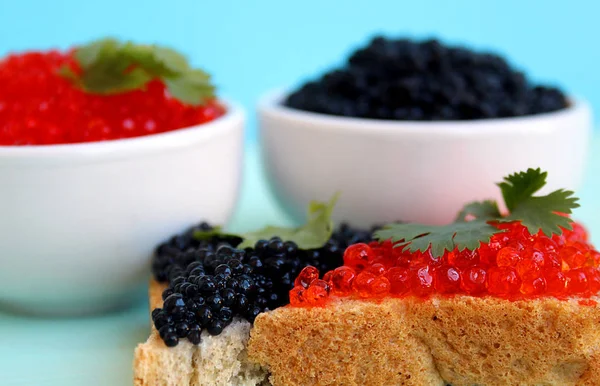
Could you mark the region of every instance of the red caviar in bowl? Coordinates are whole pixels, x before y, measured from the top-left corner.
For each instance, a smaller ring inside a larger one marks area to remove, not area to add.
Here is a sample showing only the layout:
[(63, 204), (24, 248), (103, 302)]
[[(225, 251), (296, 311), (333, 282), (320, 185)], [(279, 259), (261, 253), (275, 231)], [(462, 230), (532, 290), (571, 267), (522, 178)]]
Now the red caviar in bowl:
[[(599, 254), (588, 241), (588, 234), (581, 225), (574, 223), (573, 230), (564, 230), (563, 234), (548, 237), (541, 233), (532, 236), (519, 222), (501, 225), (507, 232), (494, 235), (490, 241), (474, 251), (447, 251), (441, 258), (434, 258), (430, 252), (409, 252), (393, 247), (389, 241), (366, 244), (356, 244), (348, 248), (344, 256), (345, 265), (323, 275), (332, 290), (328, 294), (317, 299), (311, 296), (310, 302), (303, 300), (302, 293), (311, 293), (312, 283), (307, 287), (293, 288), (291, 297), (291, 306), (311, 306), (324, 304), (333, 296), (377, 299), (386, 296), (397, 297), (414, 296), (424, 298), (437, 294), (448, 296), (461, 294), (475, 296), (492, 296), (513, 300), (542, 297), (564, 298), (568, 297), (589, 298), (600, 292), (600, 263)], [(315, 267), (306, 267), (300, 275), (315, 277)]]
[(225, 113), (225, 108), (213, 99), (200, 106), (192, 106), (184, 104), (168, 95), (164, 83), (157, 80), (148, 83), (145, 89), (110, 95), (101, 95), (88, 93), (78, 88), (69, 80), (59, 74), (59, 69), (65, 65), (77, 68), (72, 52), (47, 51), (43, 52), (30, 52), (10, 55), (0, 61), (0, 146), (39, 145), (91, 142), (136, 137), (171, 131), (211, 121)]

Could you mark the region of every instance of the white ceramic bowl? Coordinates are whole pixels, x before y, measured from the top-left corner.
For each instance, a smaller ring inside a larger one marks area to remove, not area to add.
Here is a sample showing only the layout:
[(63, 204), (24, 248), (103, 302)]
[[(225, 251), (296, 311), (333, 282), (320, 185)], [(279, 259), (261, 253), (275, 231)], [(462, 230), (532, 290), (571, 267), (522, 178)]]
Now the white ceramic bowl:
[(232, 213), (237, 199), (242, 169), (244, 113), (239, 106), (227, 103), (227, 113), (213, 122), (171, 132), (130, 139), (94, 143), (23, 147), (0, 147), (0, 305), (36, 313), (90, 313), (126, 305), (142, 290), (149, 277), (150, 256), (157, 244), (174, 234), (202, 220), (218, 224), (225, 223)]
[(302, 218), (307, 204), (312, 199), (326, 200), (338, 190), (342, 193), (333, 217), (337, 221), (347, 221), (359, 227), (401, 220), (435, 224), (452, 222), (458, 211), (467, 201), (491, 198), (500, 199), (499, 190), (495, 184), (506, 174), (537, 166), (549, 172), (547, 191), (559, 188), (577, 189), (581, 185), (591, 127), (591, 113), (587, 104), (578, 100), (570, 107), (562, 111), (526, 117), (468, 121), (438, 122), (387, 121), (339, 117), (300, 111), (282, 106), (283, 93), (271, 93), (259, 102), (258, 110), (263, 163), (272, 189), (285, 210), (296, 219)]

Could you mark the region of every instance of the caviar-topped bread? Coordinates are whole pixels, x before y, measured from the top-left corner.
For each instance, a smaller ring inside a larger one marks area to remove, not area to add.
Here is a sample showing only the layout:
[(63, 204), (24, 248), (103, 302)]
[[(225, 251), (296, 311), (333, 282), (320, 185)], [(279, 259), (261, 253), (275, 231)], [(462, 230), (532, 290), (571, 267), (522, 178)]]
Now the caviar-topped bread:
[[(533, 195), (545, 185), (546, 173), (533, 169), (507, 177), (500, 185), (508, 212), (501, 214), (495, 202), (487, 201), (467, 205), (453, 224), (432, 227), (418, 224), (391, 224), (375, 232), (372, 242), (365, 232), (354, 233), (346, 228), (329, 239), (328, 214), (332, 204), (319, 206), (305, 227), (294, 229), (273, 228), (245, 235), (227, 235), (207, 228), (192, 230), (159, 247), (155, 263), (155, 277), (170, 284), (151, 283), (153, 331), (149, 340), (136, 349), (135, 382), (139, 385), (377, 385), (600, 385), (600, 308), (597, 303), (600, 286), (600, 253), (590, 244), (585, 229), (565, 215), (578, 205), (571, 191), (558, 190), (542, 197)], [(236, 293), (232, 299), (247, 298), (250, 306), (242, 308), (226, 301), (228, 288)], [(297, 242), (284, 242), (279, 238), (255, 241), (273, 231)], [(241, 280), (253, 281), (248, 291), (239, 291)], [(321, 248), (303, 249), (298, 245), (322, 244)], [(299, 275), (290, 283), (290, 273), (299, 271)], [(214, 286), (197, 285), (210, 279)], [(227, 287), (233, 279), (239, 284)]]
[[(159, 333), (153, 326), (150, 337), (145, 343), (138, 346), (135, 353), (134, 374), (134, 384), (138, 386), (163, 385), (238, 385), (243, 386), (260, 385), (267, 381), (267, 372), (257, 364), (248, 360), (246, 350), (251, 324), (247, 321), (240, 318), (234, 318), (226, 328), (218, 335), (212, 335), (207, 331), (197, 331), (198, 335), (186, 341), (182, 341), (173, 347), (168, 347)], [(163, 306), (161, 295), (168, 286), (153, 280), (150, 285), (150, 304), (152, 310)]]
[(520, 223), (509, 224), (508, 231), (492, 237), (491, 241), (474, 251), (448, 252), (436, 259), (429, 253), (400, 252), (388, 242), (353, 245), (345, 252), (345, 266), (337, 268), (320, 279), (317, 271), (309, 267), (301, 273), (291, 294), (292, 305), (259, 315), (254, 324), (248, 349), (250, 359), (270, 370), (273, 385), (445, 385), (600, 385), (600, 310), (596, 296), (600, 286), (598, 267), (600, 255), (587, 244), (586, 235), (578, 225), (561, 237), (533, 236)]
[(335, 299), (325, 307), (304, 308), (285, 307), (260, 315), (255, 322), (248, 348), (250, 359), (269, 370), (272, 385), (441, 385), (449, 384), (456, 385), (600, 385), (600, 339), (598, 328), (600, 313), (598, 306), (583, 305), (576, 300), (560, 300), (553, 298), (513, 301), (490, 297), (457, 296), (452, 298), (435, 296), (425, 300), (417, 298), (387, 298), (379, 302), (353, 299)]
[[(252, 247), (240, 249), (241, 237), (225, 235), (205, 224), (194, 227), (158, 247), (153, 262), (154, 278), (150, 285), (150, 304), (152, 311), (152, 330), (150, 338), (136, 349), (134, 369), (136, 385), (255, 385), (267, 380), (267, 371), (247, 359), (246, 347), (252, 322), (258, 314), (289, 303), (289, 290), (294, 286), (294, 279), (305, 265), (315, 265), (327, 270), (343, 264), (343, 252), (349, 244), (371, 240), (371, 232), (358, 230), (342, 225), (332, 234), (328, 218), (332, 205), (317, 206), (314, 215), (317, 221), (309, 221), (306, 228), (311, 224), (324, 227), (326, 240), (317, 242), (319, 248), (310, 248), (310, 242), (299, 240), (306, 248), (302, 249), (293, 241), (283, 242), (279, 236), (257, 241)], [(321, 214), (327, 215), (325, 221), (318, 220)], [(311, 234), (315, 235), (313, 226)]]
[[(204, 225), (176, 237), (159, 247), (153, 262), (154, 278), (151, 284), (152, 331), (149, 340), (135, 349), (135, 384), (140, 385), (402, 385), (598, 385), (600, 338), (596, 331), (600, 316), (596, 295), (600, 289), (600, 255), (588, 242), (586, 232), (567, 216), (578, 204), (570, 191), (559, 190), (544, 196), (534, 196), (545, 184), (546, 174), (536, 168), (509, 176), (500, 185), (506, 210), (504, 214), (493, 200), (468, 204), (454, 223), (437, 227), (418, 224), (390, 224), (372, 234), (344, 228), (334, 233), (330, 219), (333, 203), (311, 205), (307, 225), (292, 229), (271, 227), (244, 234), (228, 234)], [(290, 108), (339, 116), (394, 120), (464, 120), (512, 117), (560, 111), (569, 105), (560, 89), (533, 85), (498, 56), (442, 45), (437, 41), (417, 42), (374, 39), (369, 46), (354, 53), (345, 66), (289, 94), (281, 103)]]

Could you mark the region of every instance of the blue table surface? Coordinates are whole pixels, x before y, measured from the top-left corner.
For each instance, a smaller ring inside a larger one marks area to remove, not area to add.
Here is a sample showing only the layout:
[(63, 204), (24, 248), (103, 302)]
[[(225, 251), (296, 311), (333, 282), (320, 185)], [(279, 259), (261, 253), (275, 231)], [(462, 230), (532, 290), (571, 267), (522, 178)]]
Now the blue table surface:
[[(140, 299), (139, 303), (130, 309), (112, 314), (86, 318), (66, 319), (49, 319), (25, 317), (0, 312), (0, 385), (70, 386), (75, 385), (101, 386), (112, 385), (132, 385), (132, 362), (134, 346), (146, 340), (149, 330), (148, 310), (146, 299)], [(255, 146), (251, 146), (246, 150), (245, 175), (241, 199), (231, 224), (231, 230), (248, 230), (268, 224), (279, 224), (286, 225), (290, 223), (276, 205), (265, 184)], [(592, 154), (588, 168), (585, 186), (579, 194), (583, 208), (574, 215), (587, 225), (595, 236), (596, 245), (600, 244), (600, 197), (600, 154)], [(593, 142), (592, 151), (600, 148), (600, 137)]]

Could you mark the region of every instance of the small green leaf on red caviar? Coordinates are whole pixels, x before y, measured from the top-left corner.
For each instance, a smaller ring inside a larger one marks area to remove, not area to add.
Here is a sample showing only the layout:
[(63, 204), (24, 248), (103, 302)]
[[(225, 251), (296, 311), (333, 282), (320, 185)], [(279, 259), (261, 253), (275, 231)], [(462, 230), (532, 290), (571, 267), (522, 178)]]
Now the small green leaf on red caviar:
[[(344, 265), (324, 274), (322, 280), (315, 279), (320, 275), (314, 267), (307, 268), (299, 275), (299, 283), (290, 294), (293, 306), (311, 307), (326, 304), (327, 298), (346, 297), (358, 299), (379, 299), (383, 297), (418, 297), (466, 295), (478, 297), (491, 296), (514, 300), (543, 297), (555, 297), (560, 299), (568, 297), (591, 298), (597, 296), (600, 291), (600, 254), (588, 241), (588, 235), (583, 227), (575, 223), (572, 230), (565, 230), (562, 235), (549, 237), (541, 232), (532, 235), (521, 222), (493, 224), (505, 232), (493, 236), (488, 243), (471, 252), (454, 250), (445, 252), (439, 259), (433, 259), (430, 253), (404, 251), (394, 248), (391, 241), (356, 244), (346, 249), (344, 255)], [(323, 282), (322, 287), (331, 290), (326, 292), (318, 290), (320, 295), (303, 299), (298, 291), (314, 286), (318, 282)]]
[(562, 215), (572, 213), (572, 209), (579, 207), (578, 198), (574, 197), (572, 191), (560, 189), (543, 196), (532, 196), (546, 185), (547, 172), (543, 172), (539, 169), (530, 169), (525, 172), (516, 173), (505, 177), (504, 181), (498, 184), (502, 192), (505, 203), (509, 211), (509, 215), (499, 220), (505, 222), (519, 221), (533, 234), (541, 231), (548, 236), (562, 233), (562, 228), (570, 230), (572, 220)]
[(473, 251), (483, 243), (487, 243), (493, 235), (506, 231), (501, 227), (493, 227), (490, 222), (519, 222), (532, 234), (536, 234), (540, 231), (549, 237), (555, 234), (560, 235), (564, 229), (571, 229), (572, 220), (563, 214), (570, 214), (574, 208), (579, 207), (578, 198), (573, 197), (573, 192), (560, 189), (544, 196), (532, 196), (546, 185), (547, 172), (531, 168), (526, 171), (509, 175), (499, 184), (506, 206), (509, 211), (508, 216), (502, 216), (495, 201), (474, 202), (465, 206), (454, 223), (442, 226), (432, 226), (408, 223), (388, 225), (379, 231), (375, 232), (374, 237), (381, 241), (390, 240), (403, 250), (407, 249), (411, 252), (431, 250), (434, 257), (440, 257), (447, 251), (468, 249)]
[(513, 211), (518, 204), (530, 197), (546, 185), (547, 172), (543, 172), (539, 169), (533, 169), (531, 168), (526, 171), (512, 174), (504, 178), (503, 182), (497, 184), (500, 188), (506, 205), (509, 211)]
[(99, 94), (116, 94), (144, 88), (152, 80), (159, 79), (165, 83), (169, 92), (175, 99), (190, 105), (201, 105), (206, 101), (214, 98), (214, 87), (210, 81), (210, 75), (200, 70), (190, 68), (186, 58), (172, 49), (155, 45), (138, 45), (131, 42), (123, 42), (109, 38), (96, 41), (77, 48), (74, 55), (79, 68), (75, 69), (66, 66), (60, 69), (59, 73), (87, 92)]
[(475, 219), (482, 220), (486, 220), (495, 219), (501, 217), (501, 214), (499, 210), (496, 202), (491, 200), (487, 200), (479, 202), (473, 202), (464, 206), (457, 216), (456, 222), (461, 222), (468, 221), (468, 217), (471, 216)]
[(390, 240), (395, 243), (403, 250), (407, 249), (408, 251), (413, 252), (419, 251), (424, 252), (429, 249), (434, 257), (440, 257), (447, 251), (451, 251), (455, 249), (461, 251), (465, 249), (474, 250), (482, 243), (488, 242), (491, 236), (502, 231), (483, 221), (476, 220), (468, 222), (455, 223), (443, 226), (428, 226), (424, 225), (407, 223), (399, 224), (391, 224), (374, 233), (375, 238), (382, 240)]

